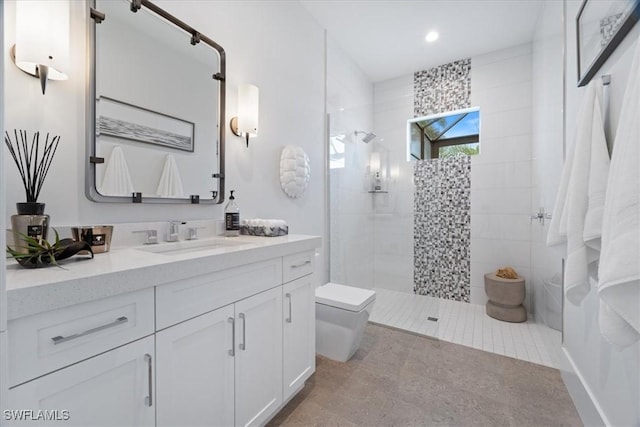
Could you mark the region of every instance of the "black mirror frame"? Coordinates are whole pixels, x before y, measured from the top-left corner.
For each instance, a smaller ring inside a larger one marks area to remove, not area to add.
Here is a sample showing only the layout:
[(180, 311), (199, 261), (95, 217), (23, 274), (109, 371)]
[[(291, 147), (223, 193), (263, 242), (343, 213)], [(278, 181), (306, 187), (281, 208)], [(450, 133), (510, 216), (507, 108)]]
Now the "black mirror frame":
[(219, 118), (219, 131), (218, 140), (219, 164), (218, 173), (211, 175), (218, 180), (217, 190), (212, 190), (212, 200), (204, 200), (195, 195), (183, 199), (175, 198), (146, 197), (140, 193), (133, 193), (131, 197), (115, 196), (104, 196), (97, 191), (96, 184), (96, 164), (101, 163), (105, 160), (96, 156), (95, 132), (96, 124), (96, 40), (95, 27), (105, 19), (105, 15), (96, 9), (96, 0), (87, 0), (87, 22), (88, 46), (87, 82), (88, 90), (87, 103), (86, 144), (85, 193), (88, 199), (97, 202), (122, 203), (192, 204), (220, 204), (224, 202), (225, 186), (225, 139), (226, 71), (226, 54), (223, 48), (217, 43), (148, 0), (131, 0), (132, 12), (143, 6), (181, 29), (191, 36), (191, 44), (203, 42), (215, 50), (219, 56), (219, 71), (211, 75), (213, 79), (219, 82), (218, 104)]
[(634, 0), (628, 9), (629, 13), (618, 30), (604, 48), (603, 47), (585, 71), (581, 70), (580, 33), (580, 19), (588, 3), (596, 0), (584, 0), (576, 17), (577, 65), (578, 81), (577, 86), (582, 87), (589, 83), (590, 81), (618, 46), (633, 27), (640, 19), (640, 0)]

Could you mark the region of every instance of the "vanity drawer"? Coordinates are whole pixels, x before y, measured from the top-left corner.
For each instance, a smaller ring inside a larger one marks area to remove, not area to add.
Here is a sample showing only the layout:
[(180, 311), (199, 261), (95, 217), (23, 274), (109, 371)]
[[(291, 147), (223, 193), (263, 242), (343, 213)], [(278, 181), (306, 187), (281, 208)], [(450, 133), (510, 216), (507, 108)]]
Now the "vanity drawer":
[(154, 332), (154, 289), (151, 288), (75, 305), (13, 320), (8, 323), (9, 355), (9, 386), (16, 385), (151, 334)]
[(286, 283), (314, 272), (315, 266), (315, 251), (313, 250), (294, 254), (283, 257), (283, 282)]
[(280, 257), (265, 261), (241, 266), (161, 285), (156, 288), (156, 329), (160, 330), (170, 326), (205, 313), (282, 284), (282, 261)]

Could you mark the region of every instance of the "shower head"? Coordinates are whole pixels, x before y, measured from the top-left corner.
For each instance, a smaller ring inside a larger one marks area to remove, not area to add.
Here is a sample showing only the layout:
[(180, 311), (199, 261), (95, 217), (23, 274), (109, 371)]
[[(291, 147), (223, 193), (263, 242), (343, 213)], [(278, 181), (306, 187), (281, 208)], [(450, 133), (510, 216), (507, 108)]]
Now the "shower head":
[(368, 143), (374, 139), (375, 139), (377, 135), (374, 133), (373, 132), (359, 131), (356, 130), (354, 133), (357, 137), (358, 134), (365, 134), (363, 138), (362, 136), (362, 141), (366, 143)]

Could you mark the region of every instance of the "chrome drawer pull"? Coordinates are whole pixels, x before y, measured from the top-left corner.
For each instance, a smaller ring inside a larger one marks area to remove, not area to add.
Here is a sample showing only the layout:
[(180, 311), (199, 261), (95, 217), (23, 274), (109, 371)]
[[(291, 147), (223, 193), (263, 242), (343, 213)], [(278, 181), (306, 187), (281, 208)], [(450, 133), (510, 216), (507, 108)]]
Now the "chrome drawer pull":
[(291, 295), (290, 293), (286, 293), (285, 296), (288, 300), (289, 316), (286, 320), (286, 323), (292, 323), (292, 300)]
[(232, 327), (232, 344), (231, 348), (228, 352), (229, 356), (235, 356), (235, 320), (233, 317), (229, 317), (227, 322), (231, 323)]
[(148, 366), (148, 395), (145, 399), (145, 404), (150, 407), (153, 405), (153, 375), (152, 358), (150, 354), (145, 354), (144, 357), (145, 362), (147, 362)]
[(65, 336), (58, 336), (51, 338), (54, 344), (55, 345), (69, 341), (75, 339), (97, 332), (126, 323), (128, 322), (128, 318), (124, 316), (117, 318), (114, 322), (93, 328), (80, 333), (64, 337)]
[(291, 265), (290, 268), (298, 268), (311, 264), (311, 260), (307, 260), (302, 263), (294, 265)]
[(242, 337), (242, 342), (239, 346), (240, 350), (246, 350), (246, 321), (245, 314), (240, 312), (239, 317), (239, 318), (243, 320)]

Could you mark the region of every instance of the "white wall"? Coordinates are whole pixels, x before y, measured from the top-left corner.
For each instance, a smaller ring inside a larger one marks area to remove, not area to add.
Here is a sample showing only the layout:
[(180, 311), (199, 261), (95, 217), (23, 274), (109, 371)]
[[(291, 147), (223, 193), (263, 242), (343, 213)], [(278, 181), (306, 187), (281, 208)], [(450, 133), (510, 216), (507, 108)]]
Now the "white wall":
[(373, 289), (373, 245), (372, 194), (367, 193), (370, 189), (370, 182), (367, 176), (369, 157), (372, 144), (366, 144), (354, 134), (354, 130), (369, 131), (373, 130), (373, 86), (369, 79), (348, 55), (341, 49), (335, 41), (329, 38), (327, 44), (327, 112), (330, 117), (330, 135), (343, 138), (345, 153), (344, 168), (333, 168), (329, 170), (330, 251), (330, 280), (337, 283), (366, 288)]
[[(596, 290), (594, 286), (579, 307), (566, 302), (564, 308), (564, 338), (563, 347), (575, 374), (588, 394), (591, 402), (585, 402), (571, 377), (572, 373), (564, 373), (570, 377), (566, 382), (585, 423), (589, 425), (603, 421), (608, 425), (627, 426), (640, 425), (640, 342), (621, 351), (608, 344), (599, 334), (598, 317), (598, 299)], [(640, 25), (636, 25), (596, 75), (595, 79), (604, 74), (611, 74), (609, 114), (613, 136), (618, 123), (620, 110), (634, 50), (640, 36)], [(566, 5), (567, 15), (565, 36), (566, 44), (566, 140), (569, 148), (572, 143), (572, 137), (576, 124), (576, 117), (585, 88), (577, 88), (575, 28), (575, 17), (582, 2), (577, 0), (567, 0)], [(587, 411), (581, 411), (590, 403), (596, 407), (602, 420), (591, 417)]]
[(472, 156), (471, 179), (471, 303), (483, 304), (487, 301), (484, 289), (484, 274), (505, 266), (512, 266), (526, 281), (527, 297), (524, 304), (531, 312), (530, 255), (531, 166), (531, 44), (526, 44), (471, 58), (471, 105), (480, 107), (480, 155)]
[[(323, 235), (325, 218), (324, 209), (324, 34), (321, 28), (298, 2), (170, 1), (155, 2), (225, 47), (227, 58), (227, 121), (235, 115), (238, 84), (255, 83), (260, 89), (260, 122), (259, 137), (252, 139), (247, 150), (243, 140), (232, 135), (226, 122), (220, 124), (227, 129), (226, 190), (235, 189), (242, 217), (282, 218), (288, 220), (291, 233)], [(142, 222), (175, 219), (222, 219), (223, 206), (161, 205), (130, 205), (93, 203), (84, 196), (85, 134), (85, 2), (71, 2), (71, 46), (72, 62), (68, 82), (51, 82), (44, 97), (36, 80), (25, 75), (12, 64), (5, 64), (6, 93), (4, 103), (7, 128), (41, 129), (61, 135), (61, 144), (41, 196), (53, 226), (96, 223)], [(288, 144), (301, 145), (310, 157), (312, 178), (305, 197), (289, 200), (279, 186), (279, 160), (281, 149)], [(14, 166), (5, 160), (8, 169), (6, 198), (8, 215), (15, 213), (14, 203), (24, 199)], [(7, 6), (5, 24), (5, 53), (14, 40), (14, 2), (4, 2)]]

